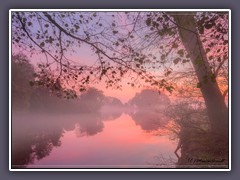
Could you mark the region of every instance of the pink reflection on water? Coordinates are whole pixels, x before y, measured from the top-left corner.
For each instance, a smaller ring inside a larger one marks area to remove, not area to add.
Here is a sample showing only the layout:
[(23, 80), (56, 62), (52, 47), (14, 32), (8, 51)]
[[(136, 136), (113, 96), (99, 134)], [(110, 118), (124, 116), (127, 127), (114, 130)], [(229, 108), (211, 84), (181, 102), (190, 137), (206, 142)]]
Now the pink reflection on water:
[(104, 121), (104, 131), (93, 136), (83, 136), (79, 137), (77, 129), (71, 131), (67, 131), (61, 139), (62, 144), (60, 147), (54, 148), (50, 155), (37, 162), (33, 165), (29, 165), (28, 167), (68, 167), (123, 167), (137, 167), (146, 166), (154, 161), (154, 157), (160, 155), (174, 157), (174, 150), (176, 146), (175, 142), (171, 141), (165, 136), (158, 136), (150, 134), (144, 131), (133, 121), (129, 115), (123, 114), (122, 116), (112, 121)]

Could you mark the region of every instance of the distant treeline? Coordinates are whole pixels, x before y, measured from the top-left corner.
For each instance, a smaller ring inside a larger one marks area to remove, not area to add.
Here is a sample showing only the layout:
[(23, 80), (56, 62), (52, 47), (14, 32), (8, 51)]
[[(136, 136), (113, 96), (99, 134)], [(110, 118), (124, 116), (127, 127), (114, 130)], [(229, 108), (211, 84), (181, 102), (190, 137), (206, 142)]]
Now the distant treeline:
[[(36, 73), (32, 64), (31, 65), (26, 56), (22, 55), (16, 55), (12, 57), (12, 106), (13, 110), (30, 111), (44, 111), (54, 112), (58, 111), (65, 112), (95, 112), (100, 110), (103, 106), (120, 108), (127, 107), (149, 108), (160, 107), (158, 106), (169, 104), (170, 102), (169, 98), (165, 95), (153, 90), (147, 89), (143, 90), (135, 95), (130, 101), (124, 104), (118, 99), (114, 97), (108, 97), (104, 95), (103, 91), (97, 89), (92, 87), (78, 95), (72, 90), (61, 89), (60, 87), (58, 91), (51, 91), (51, 88), (41, 83), (38, 83), (34, 75)], [(74, 98), (68, 98), (59, 95), (64, 93), (68, 95), (70, 94), (74, 95)]]
[[(17, 55), (12, 57), (12, 106), (13, 110), (30, 111), (49, 111), (56, 112), (54, 111), (71, 112), (94, 112), (100, 110), (101, 107), (105, 105), (114, 106), (123, 106), (122, 102), (118, 99), (113, 97), (106, 97), (103, 92), (95, 88), (90, 88), (86, 91), (81, 93), (81, 95), (74, 98), (67, 98), (59, 95), (59, 91), (51, 91), (51, 89), (47, 87), (42, 84), (37, 84), (34, 76), (35, 72), (34, 67), (30, 63), (25, 56), (21, 55)], [(72, 92), (69, 89), (68, 92)]]

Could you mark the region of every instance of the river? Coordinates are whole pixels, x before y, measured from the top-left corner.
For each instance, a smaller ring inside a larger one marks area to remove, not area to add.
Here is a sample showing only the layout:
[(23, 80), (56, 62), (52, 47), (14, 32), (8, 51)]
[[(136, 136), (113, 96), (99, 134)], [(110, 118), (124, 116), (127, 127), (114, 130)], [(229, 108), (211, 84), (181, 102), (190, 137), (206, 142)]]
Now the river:
[(177, 145), (177, 140), (170, 140), (169, 135), (159, 133), (169, 121), (165, 118), (158, 118), (155, 113), (150, 113), (144, 112), (128, 114), (123, 112), (107, 113), (96, 112), (84, 114), (73, 114), (21, 113), (14, 113), (12, 116), (12, 167), (15, 168), (174, 168), (177, 161), (174, 151)]

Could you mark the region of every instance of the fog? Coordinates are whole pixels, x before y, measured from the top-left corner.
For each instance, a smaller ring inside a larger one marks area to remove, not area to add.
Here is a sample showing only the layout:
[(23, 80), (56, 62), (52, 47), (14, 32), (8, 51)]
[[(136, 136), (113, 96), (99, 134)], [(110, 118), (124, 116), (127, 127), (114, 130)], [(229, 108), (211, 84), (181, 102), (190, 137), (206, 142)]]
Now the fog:
[[(103, 92), (95, 88), (91, 88), (77, 97), (72, 99), (68, 99), (55, 96), (45, 91), (37, 101), (33, 98), (29, 98), (29, 102), (24, 105), (18, 105), (18, 102), (13, 102), (12, 123), (12, 168), (45, 167), (58, 167), (63, 165), (80, 168), (83, 167), (127, 167), (158, 167), (162, 168), (177, 167), (188, 167), (189, 156), (188, 152), (198, 153), (198, 150), (193, 151), (193, 149), (199, 149), (203, 150), (216, 147), (214, 146), (209, 147), (211, 135), (207, 133), (208, 125), (208, 120), (205, 110), (199, 105), (195, 108), (185, 103), (176, 105), (166, 95), (147, 89), (143, 90), (124, 104), (118, 99), (114, 97), (106, 97)], [(216, 163), (224, 164), (225, 160), (220, 153)], [(186, 114), (192, 114), (188, 121), (186, 118)], [(82, 153), (86, 154), (86, 157), (82, 157)], [(196, 166), (191, 163), (190, 167)], [(193, 138), (189, 142), (189, 137)]]
[[(81, 110), (78, 112), (71, 110), (70, 112), (66, 112), (67, 110), (62, 107), (51, 110), (37, 110), (29, 112), (14, 111), (12, 115), (12, 161), (13, 167), (27, 167), (27, 165), (32, 165), (48, 156), (51, 156), (53, 149), (62, 147), (62, 138), (69, 132), (74, 132), (75, 137), (79, 138), (95, 136), (104, 132), (106, 123), (120, 120), (124, 123), (126, 119), (132, 123), (135, 129), (140, 130), (141, 133), (153, 131), (162, 127), (167, 123), (167, 119), (162, 116), (156, 116), (156, 112), (146, 111), (142, 112), (132, 108), (131, 113), (129, 107), (114, 107), (104, 106), (98, 110), (100, 111), (92, 111), (88, 113)], [(115, 137), (114, 132), (117, 132), (119, 127), (117, 125), (113, 125), (112, 130), (112, 134), (108, 135)], [(134, 164), (131, 161), (126, 164), (121, 164), (124, 165), (145, 165), (138, 162)], [(102, 142), (102, 146), (107, 146), (104, 142), (104, 138), (98, 141), (98, 143)], [(125, 129), (126, 133), (131, 130), (126, 123)], [(135, 155), (134, 159), (145, 159), (145, 157), (139, 157), (139, 155)], [(111, 163), (120, 165), (121, 161), (112, 161)], [(169, 145), (172, 146), (172, 150), (175, 145), (169, 141)], [(151, 145), (151, 141), (148, 145), (144, 143), (145, 148)], [(127, 148), (123, 146), (121, 150), (123, 151)], [(152, 155), (150, 159), (148, 156), (148, 161), (151, 161)], [(97, 164), (102, 162), (91, 162)], [(151, 148), (147, 151), (151, 152)], [(79, 164), (81, 164), (81, 160), (79, 160)], [(66, 107), (71, 109), (71, 106)], [(67, 152), (65, 156), (68, 156)], [(103, 152), (106, 153), (112, 153), (108, 152)], [(147, 166), (146, 161), (145, 164)]]
[(227, 154), (227, 140), (221, 137), (216, 137), (210, 130), (210, 125), (205, 105), (200, 100), (187, 99), (180, 101), (174, 100), (164, 93), (150, 89), (143, 89), (139, 92), (126, 103), (122, 103), (121, 100), (115, 97), (106, 96), (103, 91), (93, 87), (82, 90), (79, 94), (72, 90), (58, 88), (54, 90), (41, 84), (35, 84), (31, 83), (33, 70), (29, 64), (21, 65), (13, 63), (12, 96), (12, 117), (11, 122), (12, 126), (11, 130), (12, 136), (12, 168), (22, 168), (35, 167), (33, 168), (48, 167), (54, 168), (61, 167), (74, 167), (78, 168), (87, 167), (119, 167), (142, 167), (178, 168), (187, 167), (226, 167), (228, 163)]

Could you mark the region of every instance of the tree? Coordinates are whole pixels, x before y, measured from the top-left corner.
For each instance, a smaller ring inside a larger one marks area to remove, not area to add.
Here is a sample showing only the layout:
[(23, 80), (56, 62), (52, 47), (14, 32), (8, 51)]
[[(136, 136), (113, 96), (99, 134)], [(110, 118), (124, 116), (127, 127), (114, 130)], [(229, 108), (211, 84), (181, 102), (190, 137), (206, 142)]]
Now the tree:
[[(163, 88), (172, 93), (176, 84), (168, 80), (175, 70), (181, 70), (181, 65), (190, 67), (193, 66), (193, 71), (197, 76), (197, 82), (196, 86), (200, 89), (206, 105), (210, 122), (215, 133), (227, 134), (228, 115), (227, 108), (218, 85), (219, 76), (228, 62), (228, 13), (224, 12), (202, 12), (194, 13), (184, 12), (180, 13), (174, 12), (170, 13), (160, 12), (119, 12), (115, 13), (93, 12), (15, 12), (12, 14), (13, 34), (13, 43), (20, 48), (25, 48), (34, 53), (39, 52), (45, 54), (46, 58), (46, 63), (42, 64), (40, 68), (42, 70), (48, 69), (54, 72), (50, 81), (59, 82), (63, 85), (76, 81), (77, 85), (72, 86), (73, 89), (85, 90), (89, 83), (93, 83), (100, 80), (105, 81), (107, 86), (121, 88), (120, 82), (122, 78), (132, 72), (136, 74), (132, 79), (131, 86), (135, 86), (143, 81), (159, 88)], [(84, 46), (88, 46), (95, 54), (97, 62), (92, 65), (76, 63), (72, 61), (69, 57), (73, 53)]]
[(12, 56), (12, 90), (13, 104), (13, 108), (16, 109), (25, 109), (25, 110), (29, 109), (29, 108), (31, 104), (30, 103), (31, 97), (33, 92), (29, 83), (29, 81), (33, 80), (33, 76), (34, 70), (33, 66), (30, 64), (26, 56), (22, 55), (23, 54), (20, 54)]
[(104, 103), (104, 99), (105, 97), (102, 91), (99, 90), (95, 88), (89, 88), (87, 91), (83, 92), (79, 99), (81, 101), (79, 101), (81, 106), (80, 106), (82, 110), (86, 110), (87, 112), (98, 111)]
[(123, 103), (118, 98), (109, 96), (106, 96), (103, 101), (104, 106), (105, 106), (109, 108), (119, 108), (123, 107)]
[(170, 101), (168, 97), (164, 94), (160, 94), (158, 93), (160, 92), (149, 89), (145, 89), (138, 93), (129, 101), (129, 104), (134, 105), (135, 105), (140, 108), (150, 108), (162, 106), (166, 106), (170, 104)]
[[(173, 15), (175, 21), (178, 25), (178, 29), (181, 40), (186, 50), (189, 55), (195, 70), (197, 77), (199, 81), (199, 86), (203, 95), (208, 112), (208, 114), (212, 127), (216, 128), (217, 132), (228, 132), (223, 128), (228, 128), (228, 111), (222, 95), (215, 78), (216, 78), (214, 73), (211, 69), (208, 60), (207, 56), (202, 43), (199, 36), (194, 18), (193, 14), (188, 14), (184, 15)], [(205, 79), (209, 82), (204, 83)], [(191, 40), (189, 43), (189, 38)]]

